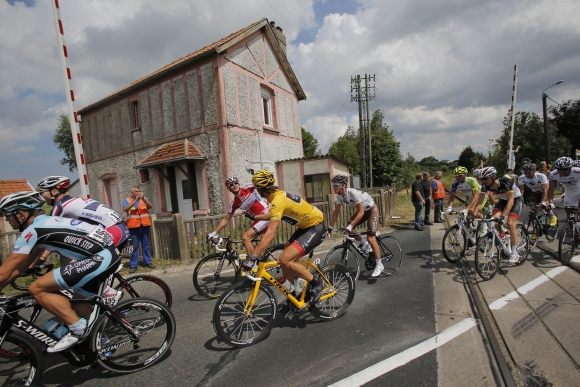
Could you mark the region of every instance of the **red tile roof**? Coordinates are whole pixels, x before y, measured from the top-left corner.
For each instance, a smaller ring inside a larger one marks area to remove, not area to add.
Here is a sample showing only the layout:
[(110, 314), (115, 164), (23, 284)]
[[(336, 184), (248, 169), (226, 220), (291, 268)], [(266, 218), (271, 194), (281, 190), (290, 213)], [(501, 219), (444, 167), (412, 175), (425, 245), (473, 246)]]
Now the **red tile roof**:
[(165, 144), (160, 147), (143, 161), (136, 166), (141, 167), (154, 164), (161, 164), (165, 162), (174, 161), (185, 159), (196, 159), (194, 158), (202, 159), (204, 156), (195, 145), (187, 139)]
[(7, 195), (18, 192), (25, 191), (33, 191), (33, 190), (27, 180), (0, 180), (0, 199)]

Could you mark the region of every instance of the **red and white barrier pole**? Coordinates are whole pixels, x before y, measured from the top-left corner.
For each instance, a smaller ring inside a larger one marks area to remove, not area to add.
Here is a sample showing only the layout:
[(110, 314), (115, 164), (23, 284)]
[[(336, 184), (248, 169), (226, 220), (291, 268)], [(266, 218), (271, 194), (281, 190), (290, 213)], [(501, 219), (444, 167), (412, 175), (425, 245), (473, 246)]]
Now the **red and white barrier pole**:
[(514, 126), (514, 109), (516, 104), (517, 84), (517, 63), (514, 67), (514, 72), (512, 92), (512, 100), (510, 114), (510, 134), (508, 146), (508, 152), (507, 168), (514, 169), (515, 167), (515, 157), (512, 157), (514, 152), (513, 148)]
[(56, 28), (57, 38), (64, 80), (69, 118), (72, 135), (81, 192), (81, 197), (90, 198), (90, 194), (86, 169), (85, 158), (83, 151), (82, 141), (79, 128), (78, 117), (75, 105), (74, 91), (72, 85), (72, 77), (70, 69), (67, 47), (65, 42), (63, 26), (60, 17), (60, 13), (58, 0), (53, 0), (53, 11)]

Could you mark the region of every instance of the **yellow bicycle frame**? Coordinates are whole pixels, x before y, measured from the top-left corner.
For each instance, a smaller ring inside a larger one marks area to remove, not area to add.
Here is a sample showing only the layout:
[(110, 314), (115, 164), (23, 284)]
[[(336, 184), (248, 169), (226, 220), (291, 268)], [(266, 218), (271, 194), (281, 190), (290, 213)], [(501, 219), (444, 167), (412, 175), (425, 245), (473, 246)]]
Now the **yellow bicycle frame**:
[[(244, 308), (246, 315), (250, 315), (257, 297), (261, 280), (264, 279), (274, 286), (288, 298), (299, 310), (309, 304), (309, 301), (305, 301), (306, 293), (308, 282), (305, 280), (302, 291), (298, 299), (289, 291), (266, 270), (281, 265), (276, 261), (270, 261), (268, 262), (258, 262), (257, 272), (254, 276), (252, 271), (245, 276), (255, 282), (255, 285), (248, 299)], [(310, 260), (298, 261), (297, 262), (307, 267), (307, 269), (313, 268), (320, 274), (320, 278), (324, 280), (325, 287), (322, 291), (322, 295), (318, 302), (323, 301), (336, 295), (337, 291), (327, 278), (324, 275), (320, 269)]]

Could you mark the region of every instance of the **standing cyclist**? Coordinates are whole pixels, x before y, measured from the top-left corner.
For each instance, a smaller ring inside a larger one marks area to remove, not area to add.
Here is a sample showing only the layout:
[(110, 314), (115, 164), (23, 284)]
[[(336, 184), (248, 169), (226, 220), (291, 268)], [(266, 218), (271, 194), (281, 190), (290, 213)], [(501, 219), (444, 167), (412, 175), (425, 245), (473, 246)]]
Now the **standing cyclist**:
[[(575, 161), (568, 157), (561, 157), (555, 161), (555, 170), (551, 172), (549, 180), (548, 198), (552, 203), (557, 182), (559, 182), (564, 190), (565, 194), (564, 206), (569, 207), (579, 207), (580, 191), (580, 168), (573, 166)], [(566, 209), (567, 216), (571, 210)]]
[(541, 204), (545, 207), (547, 207), (550, 218), (550, 227), (556, 226), (557, 222), (557, 218), (551, 208), (553, 207), (549, 205), (548, 192), (549, 183), (547, 177), (543, 174), (536, 171), (536, 165), (533, 163), (527, 163), (523, 165), (523, 174), (518, 177), (518, 187), (520, 191), (525, 188), (530, 189), (529, 202), (532, 204)]
[[(371, 276), (378, 277), (382, 272), (384, 268), (381, 262), (380, 255), (380, 249), (376, 240), (376, 235), (378, 224), (378, 219), (379, 213), (378, 208), (371, 196), (367, 193), (353, 188), (347, 188), (348, 178), (344, 175), (336, 175), (331, 180), (332, 184), (332, 188), (337, 197), (331, 219), (330, 226), (326, 231), (331, 232), (340, 212), (341, 205), (345, 204), (357, 209), (357, 211), (351, 218), (345, 229), (345, 233), (349, 233), (360, 224), (367, 221), (367, 241), (361, 244), (361, 248), (367, 252), (372, 251), (376, 261), (376, 266)], [(355, 236), (356, 240), (361, 241), (361, 236)]]

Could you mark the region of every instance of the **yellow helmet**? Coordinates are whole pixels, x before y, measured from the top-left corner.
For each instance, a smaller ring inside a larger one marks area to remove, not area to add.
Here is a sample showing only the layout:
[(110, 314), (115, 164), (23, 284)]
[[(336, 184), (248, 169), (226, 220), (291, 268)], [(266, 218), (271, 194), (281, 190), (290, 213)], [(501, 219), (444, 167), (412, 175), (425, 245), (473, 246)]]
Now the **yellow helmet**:
[(276, 180), (273, 173), (269, 171), (265, 170), (260, 170), (256, 172), (255, 172), (253, 176), (252, 177), (252, 183), (255, 187), (262, 188), (268, 188), (272, 186), (276, 183)]

